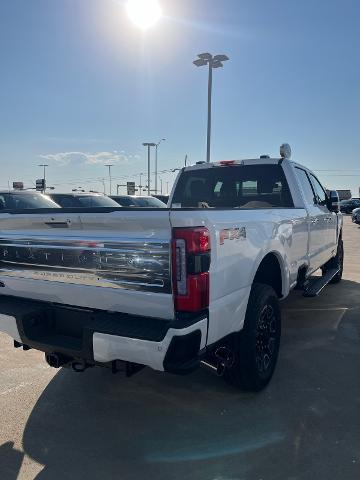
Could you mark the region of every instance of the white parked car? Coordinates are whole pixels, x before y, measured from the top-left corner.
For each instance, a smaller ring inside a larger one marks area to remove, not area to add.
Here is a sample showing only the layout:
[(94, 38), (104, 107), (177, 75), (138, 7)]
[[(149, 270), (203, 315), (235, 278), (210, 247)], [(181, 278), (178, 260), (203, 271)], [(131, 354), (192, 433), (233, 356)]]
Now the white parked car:
[[(281, 331), (281, 315), (279, 303), (296, 286), (303, 289), (305, 296), (315, 296), (327, 284), (341, 281), (343, 260), (342, 223), (336, 191), (328, 196), (316, 176), (305, 167), (290, 160), (286, 145), (281, 157), (199, 164), (181, 169), (166, 209), (139, 210), (99, 208), (84, 212), (80, 209), (57, 210), (52, 213), (0, 213), (0, 329), (13, 337), (17, 345), (44, 351), (49, 364), (55, 367), (71, 366), (78, 371), (97, 364), (109, 366), (115, 371), (125, 365), (129, 375), (142, 366), (175, 373), (189, 373), (203, 362), (215, 369), (233, 384), (249, 390), (260, 390), (269, 382), (277, 361)], [(310, 277), (319, 269), (323, 269), (321, 277)]]
[(48, 197), (38, 192), (27, 190), (8, 190), (4, 191), (0, 191), (0, 211), (5, 210), (13, 211), (16, 210), (20, 210), (37, 209), (41, 208), (45, 209), (50, 208), (60, 208), (57, 204)]
[(360, 224), (360, 208), (355, 208), (352, 212), (352, 222), (358, 224)]
[(87, 208), (108, 207), (112, 208), (114, 207), (118, 207), (119, 205), (115, 203), (112, 199), (107, 196), (100, 193), (90, 192), (77, 192), (75, 193), (52, 193), (48, 194), (51, 199), (58, 204), (61, 208)]

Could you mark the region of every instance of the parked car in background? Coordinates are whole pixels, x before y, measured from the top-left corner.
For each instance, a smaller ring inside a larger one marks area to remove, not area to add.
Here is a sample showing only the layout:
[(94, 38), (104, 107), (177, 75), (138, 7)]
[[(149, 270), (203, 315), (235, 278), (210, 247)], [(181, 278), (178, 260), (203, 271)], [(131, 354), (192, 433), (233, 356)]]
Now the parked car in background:
[(360, 208), (357, 208), (352, 211), (352, 222), (358, 224), (360, 224)]
[(161, 195), (153, 195), (153, 197), (158, 199), (164, 203), (167, 204), (169, 200), (169, 195), (165, 195), (159, 194)]
[(355, 208), (359, 208), (360, 206), (360, 199), (353, 198), (349, 200), (344, 200), (340, 202), (340, 210), (343, 214), (344, 213), (350, 214)]
[(60, 208), (57, 204), (48, 197), (38, 192), (30, 191), (25, 191), (16, 190), (12, 191), (0, 191), (0, 210), (18, 210), (27, 209), (50, 208)]
[(119, 205), (123, 207), (131, 207), (152, 208), (166, 208), (166, 204), (158, 199), (154, 197), (150, 196), (143, 196), (121, 195), (111, 196), (111, 198)]
[(108, 207), (119, 207), (119, 205), (107, 196), (99, 193), (78, 193), (52, 193), (47, 195), (62, 208), (85, 208)]

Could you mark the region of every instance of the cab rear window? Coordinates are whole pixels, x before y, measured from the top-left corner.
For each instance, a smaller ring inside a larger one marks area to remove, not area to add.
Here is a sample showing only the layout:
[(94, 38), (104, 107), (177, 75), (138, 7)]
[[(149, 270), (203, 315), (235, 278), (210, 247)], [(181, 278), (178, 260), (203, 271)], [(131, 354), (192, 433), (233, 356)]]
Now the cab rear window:
[(196, 170), (189, 170), (182, 173), (177, 184), (171, 206), (181, 208), (241, 208), (248, 209), (271, 208), (290, 208), (294, 206), (286, 179), (281, 166), (277, 165), (241, 165), (237, 166), (215, 167)]

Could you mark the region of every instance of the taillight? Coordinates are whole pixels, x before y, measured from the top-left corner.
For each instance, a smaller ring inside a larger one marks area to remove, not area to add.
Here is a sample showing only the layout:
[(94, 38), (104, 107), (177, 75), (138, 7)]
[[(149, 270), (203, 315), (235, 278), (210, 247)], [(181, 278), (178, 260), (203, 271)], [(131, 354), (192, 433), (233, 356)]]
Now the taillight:
[(210, 256), (211, 245), (210, 244), (210, 237), (208, 229), (203, 227), (173, 228), (173, 235), (172, 251), (173, 259), (172, 265), (173, 275), (174, 301), (176, 311), (193, 312), (203, 310), (209, 306), (209, 278)]

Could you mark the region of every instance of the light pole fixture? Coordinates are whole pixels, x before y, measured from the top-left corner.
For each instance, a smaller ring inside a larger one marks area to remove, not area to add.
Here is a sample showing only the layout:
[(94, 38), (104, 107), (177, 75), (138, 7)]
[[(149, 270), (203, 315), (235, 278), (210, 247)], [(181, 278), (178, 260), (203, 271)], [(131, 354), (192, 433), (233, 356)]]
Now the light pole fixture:
[(148, 191), (148, 195), (150, 196), (150, 189), (151, 189), (150, 185), (151, 181), (150, 176), (150, 151), (151, 147), (156, 147), (156, 143), (146, 142), (145, 143), (144, 141), (143, 146), (147, 147), (148, 151), (148, 183), (147, 187)]
[(112, 182), (111, 171), (111, 167), (115, 166), (112, 164), (108, 164), (103, 166), (108, 167), (109, 173), (109, 190), (111, 196), (112, 194)]
[(46, 191), (46, 168), (50, 165), (46, 164), (40, 164), (37, 166), (42, 167), (43, 167), (43, 178), (44, 182), (43, 193), (47, 192)]
[(165, 138), (161, 138), (155, 146), (155, 194), (159, 193), (158, 192), (158, 187), (157, 189), (158, 183), (158, 148), (161, 143), (162, 142), (167, 140)]
[(210, 155), (211, 133), (211, 126), (212, 104), (212, 81), (213, 69), (223, 67), (223, 62), (229, 60), (228, 56), (223, 54), (219, 55), (213, 55), (209, 53), (199, 53), (197, 59), (192, 62), (196, 67), (208, 66), (208, 105), (207, 128), (207, 150), (206, 161), (210, 163)]

